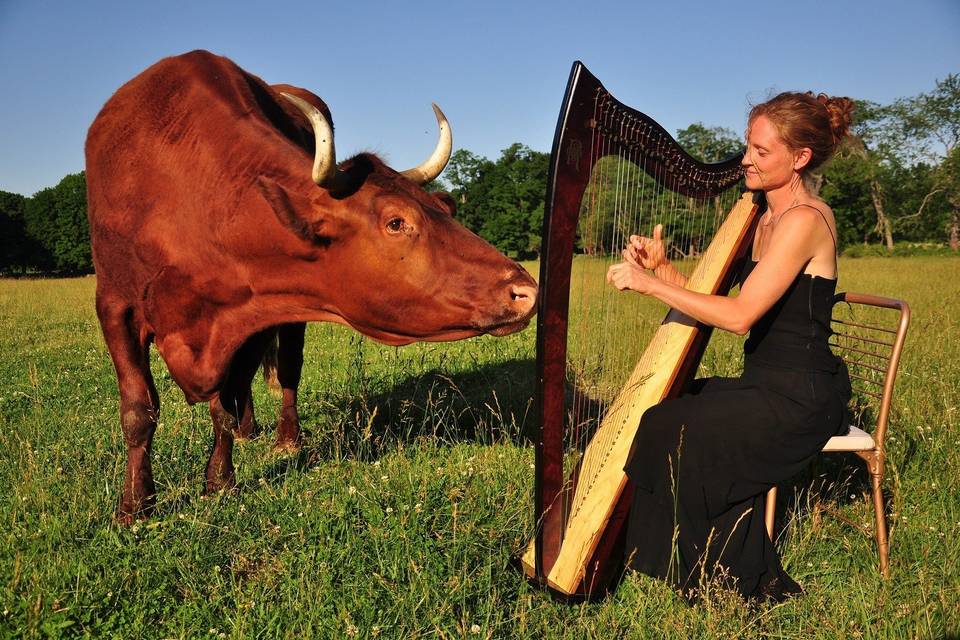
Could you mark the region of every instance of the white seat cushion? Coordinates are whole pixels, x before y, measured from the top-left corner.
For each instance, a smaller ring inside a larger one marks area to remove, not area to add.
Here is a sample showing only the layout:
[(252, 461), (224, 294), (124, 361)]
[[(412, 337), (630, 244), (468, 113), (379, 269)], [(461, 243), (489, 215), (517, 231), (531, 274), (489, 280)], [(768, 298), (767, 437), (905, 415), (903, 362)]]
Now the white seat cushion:
[(875, 444), (870, 434), (854, 426), (849, 426), (849, 434), (842, 436), (835, 436), (830, 439), (823, 449), (824, 452), (853, 451), (859, 451), (870, 450), (874, 448)]

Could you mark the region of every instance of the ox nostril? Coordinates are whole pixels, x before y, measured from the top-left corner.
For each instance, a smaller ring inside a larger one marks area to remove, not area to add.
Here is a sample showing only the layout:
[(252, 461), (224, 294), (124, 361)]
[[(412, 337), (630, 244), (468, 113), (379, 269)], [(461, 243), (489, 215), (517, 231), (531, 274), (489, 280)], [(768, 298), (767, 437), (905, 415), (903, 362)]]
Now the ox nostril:
[(513, 285), (510, 290), (511, 300), (517, 300), (530, 297), (534, 294), (535, 290), (531, 287), (527, 286), (523, 286)]
[(533, 307), (536, 302), (537, 292), (538, 291), (536, 286), (514, 284), (510, 286), (510, 299), (513, 304), (522, 308), (526, 311)]

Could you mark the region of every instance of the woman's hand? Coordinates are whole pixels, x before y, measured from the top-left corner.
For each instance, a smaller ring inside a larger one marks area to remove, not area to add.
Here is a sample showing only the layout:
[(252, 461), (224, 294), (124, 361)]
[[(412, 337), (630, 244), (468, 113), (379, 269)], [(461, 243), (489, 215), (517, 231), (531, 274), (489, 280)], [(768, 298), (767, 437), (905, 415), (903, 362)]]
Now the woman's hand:
[(628, 261), (613, 265), (609, 268), (606, 279), (610, 283), (620, 290), (632, 290), (642, 294), (648, 295), (652, 293), (653, 288), (658, 280), (636, 264)]
[(631, 261), (644, 269), (655, 270), (659, 267), (669, 264), (665, 254), (665, 250), (662, 238), (663, 224), (657, 224), (654, 229), (652, 238), (632, 234), (629, 239), (629, 244), (626, 251), (630, 253)]

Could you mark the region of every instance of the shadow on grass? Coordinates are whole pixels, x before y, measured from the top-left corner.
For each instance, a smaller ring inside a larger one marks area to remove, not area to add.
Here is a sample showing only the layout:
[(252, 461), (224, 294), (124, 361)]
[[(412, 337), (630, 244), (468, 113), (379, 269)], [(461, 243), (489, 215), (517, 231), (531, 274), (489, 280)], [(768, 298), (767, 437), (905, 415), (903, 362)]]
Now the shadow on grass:
[[(356, 393), (338, 395), (327, 392), (312, 395), (301, 402), (300, 415), (305, 436), (304, 445), (297, 453), (277, 459), (261, 476), (268, 482), (278, 482), (292, 469), (304, 469), (324, 460), (341, 459), (372, 461), (399, 447), (425, 443), (444, 446), (466, 443), (490, 444), (499, 443), (523, 444), (531, 438), (533, 390), (535, 369), (533, 359), (515, 359), (483, 366), (465, 373), (453, 374), (435, 369), (416, 375), (384, 374), (380, 379), (360, 378), (355, 381)], [(260, 437), (271, 438), (273, 429), (265, 428)]]

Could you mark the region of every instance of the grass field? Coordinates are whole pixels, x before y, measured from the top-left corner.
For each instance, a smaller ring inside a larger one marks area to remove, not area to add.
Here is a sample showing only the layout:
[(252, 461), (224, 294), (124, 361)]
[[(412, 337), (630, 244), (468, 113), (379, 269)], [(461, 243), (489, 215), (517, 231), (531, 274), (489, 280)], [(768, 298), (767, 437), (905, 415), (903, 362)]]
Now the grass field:
[[(283, 458), (270, 453), (271, 433), (237, 448), (238, 494), (201, 498), (202, 474), (212, 436), (206, 405), (188, 406), (156, 357), (153, 365), (163, 407), (152, 454), (159, 498), (155, 517), (126, 529), (112, 522), (124, 465), (114, 375), (93, 312), (94, 279), (0, 281), (0, 637), (246, 638), (314, 637), (563, 638), (840, 638), (958, 637), (960, 621), (960, 260), (949, 258), (862, 258), (842, 261), (840, 289), (906, 298), (914, 310), (892, 418), (887, 482), (892, 571), (889, 582), (879, 578), (873, 541), (857, 529), (872, 523), (862, 465), (843, 466), (832, 459), (786, 494), (785, 531), (779, 541), (787, 571), (803, 585), (807, 594), (780, 605), (748, 607), (731, 595), (715, 591), (691, 608), (665, 586), (644, 576), (628, 575), (617, 592), (597, 604), (563, 605), (524, 582), (509, 562), (524, 547), (532, 529), (532, 450), (525, 438), (533, 373), (534, 329), (506, 338), (388, 348), (365, 341), (340, 326), (312, 325), (308, 331), (300, 415), (309, 434), (301, 454)], [(703, 375), (736, 374), (741, 341), (732, 335), (716, 335), (701, 366)], [(255, 386), (258, 420), (269, 426), (278, 406), (259, 380)], [(844, 519), (809, 517), (814, 495), (835, 506)]]

